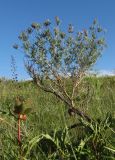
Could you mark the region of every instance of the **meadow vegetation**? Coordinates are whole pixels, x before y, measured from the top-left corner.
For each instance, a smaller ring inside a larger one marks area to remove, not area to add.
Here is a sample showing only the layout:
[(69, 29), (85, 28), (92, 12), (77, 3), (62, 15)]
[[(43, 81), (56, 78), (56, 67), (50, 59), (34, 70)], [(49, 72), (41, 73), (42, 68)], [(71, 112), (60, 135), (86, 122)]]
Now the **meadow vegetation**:
[[(76, 106), (92, 117), (93, 121), (92, 122), (88, 122), (82, 118), (77, 115), (71, 116), (68, 114), (68, 110), (64, 103), (57, 99), (57, 97), (49, 93), (45, 93), (40, 89), (37, 88), (32, 81), (17, 82), (10, 80), (1, 79), (0, 82), (0, 160), (19, 160), (17, 159), (25, 160), (29, 159), (32, 160), (43, 160), (47, 159), (52, 160), (74, 160), (79, 159), (90, 160), (99, 160), (114, 159), (115, 153), (115, 142), (114, 138), (115, 134), (115, 128), (114, 124), (115, 120), (115, 77), (85, 77), (82, 82), (80, 88), (84, 87), (81, 91), (79, 88), (79, 93), (76, 98)], [(27, 114), (27, 121), (21, 121), (21, 134), (22, 142), (21, 146), (18, 145), (17, 138), (17, 118), (13, 113), (15, 102), (15, 98), (20, 95), (24, 100), (23, 104), (25, 108), (32, 108), (31, 112)], [(68, 91), (71, 90), (71, 82), (67, 78), (68, 87)]]

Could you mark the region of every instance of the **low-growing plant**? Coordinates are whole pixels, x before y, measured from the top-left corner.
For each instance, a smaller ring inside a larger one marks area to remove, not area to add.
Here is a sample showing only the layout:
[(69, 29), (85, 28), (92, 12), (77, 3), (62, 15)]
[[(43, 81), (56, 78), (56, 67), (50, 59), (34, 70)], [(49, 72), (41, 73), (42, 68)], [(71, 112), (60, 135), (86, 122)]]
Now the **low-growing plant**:
[[(42, 134), (35, 137), (29, 141), (22, 145), (22, 153), (23, 157), (25, 160), (32, 156), (33, 160), (35, 156), (37, 160), (40, 154), (41, 155), (43, 159), (54, 160), (58, 159), (73, 160), (82, 160), (80, 159), (87, 160), (99, 160), (114, 159), (115, 153), (115, 149), (112, 143), (113, 143), (113, 139), (110, 139), (110, 135), (115, 133), (112, 128), (113, 122), (111, 115), (107, 115), (105, 119), (102, 121), (98, 119), (97, 121), (89, 122), (81, 118), (80, 120), (79, 127), (83, 127), (84, 131), (84, 136), (79, 139), (75, 136), (74, 141), (72, 140), (69, 132), (70, 132), (70, 128), (67, 127), (61, 130), (56, 130), (54, 131), (50, 134)], [(108, 134), (107, 134), (109, 131), (109, 137)]]

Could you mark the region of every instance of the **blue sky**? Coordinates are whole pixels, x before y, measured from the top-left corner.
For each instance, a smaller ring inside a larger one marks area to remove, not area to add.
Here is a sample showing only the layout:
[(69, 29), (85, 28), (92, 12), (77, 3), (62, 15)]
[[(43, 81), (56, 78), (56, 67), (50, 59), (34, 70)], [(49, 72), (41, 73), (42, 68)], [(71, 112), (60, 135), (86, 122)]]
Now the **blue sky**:
[(13, 49), (12, 46), (18, 40), (17, 38), (20, 32), (24, 30), (27, 27), (33, 22), (42, 22), (46, 19), (48, 18), (52, 20), (53, 21), (55, 16), (59, 16), (63, 23), (64, 27), (71, 23), (79, 30), (81, 29), (88, 28), (92, 22), (94, 18), (97, 18), (102, 27), (107, 28), (106, 39), (108, 47), (104, 50), (103, 55), (97, 62), (94, 68), (97, 70), (111, 70), (115, 69), (115, 21), (114, 23), (115, 15), (115, 0), (0, 0), (0, 77), (4, 77), (9, 78), (12, 76), (11, 67), (11, 55), (14, 55), (16, 57), (16, 61), (18, 77), (20, 79), (25, 79), (29, 77), (26, 73), (23, 63), (23, 53)]

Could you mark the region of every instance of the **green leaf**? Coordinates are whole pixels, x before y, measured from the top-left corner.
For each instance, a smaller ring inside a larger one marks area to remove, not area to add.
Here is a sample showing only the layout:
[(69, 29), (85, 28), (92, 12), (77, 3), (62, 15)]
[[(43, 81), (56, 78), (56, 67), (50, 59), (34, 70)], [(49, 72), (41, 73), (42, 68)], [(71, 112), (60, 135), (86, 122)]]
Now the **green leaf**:
[(115, 153), (115, 149), (108, 147), (105, 146), (104, 148), (105, 148), (114, 153)]

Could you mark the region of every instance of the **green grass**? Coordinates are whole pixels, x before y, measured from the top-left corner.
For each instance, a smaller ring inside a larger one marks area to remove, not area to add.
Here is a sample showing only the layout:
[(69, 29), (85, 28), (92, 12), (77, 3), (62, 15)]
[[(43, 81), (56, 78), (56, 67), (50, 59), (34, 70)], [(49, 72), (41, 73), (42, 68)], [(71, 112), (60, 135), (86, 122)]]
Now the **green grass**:
[[(69, 117), (67, 112), (68, 108), (59, 100), (54, 96), (48, 93), (43, 92), (38, 88), (31, 82), (26, 82), (12, 83), (12, 81), (6, 80), (0, 80), (0, 110), (7, 112), (7, 114), (0, 113), (0, 118), (4, 119), (0, 123), (0, 155), (3, 160), (9, 160), (16, 159), (13, 157), (19, 157), (18, 147), (17, 142), (17, 128), (16, 121), (13, 116), (8, 115), (9, 113), (9, 108), (13, 111), (14, 104), (14, 100), (17, 95), (23, 96), (26, 101), (24, 102), (25, 107), (32, 107), (32, 112), (27, 115), (27, 121), (22, 123), (22, 142), (24, 143), (41, 134), (46, 133), (50, 134), (52, 131), (61, 129), (74, 123), (78, 121), (78, 117)], [(100, 118), (103, 120), (109, 111), (115, 119), (115, 77), (88, 77), (84, 79), (84, 85), (89, 86), (89, 91), (87, 94), (87, 87), (85, 91), (80, 91), (76, 99), (76, 105), (89, 115), (94, 119)], [(71, 133), (71, 137), (76, 137), (76, 134), (79, 138), (83, 133), (82, 128), (81, 130), (74, 129)], [(33, 160), (38, 158), (39, 160), (45, 159), (42, 153), (41, 157), (41, 151), (38, 157), (33, 159)]]

